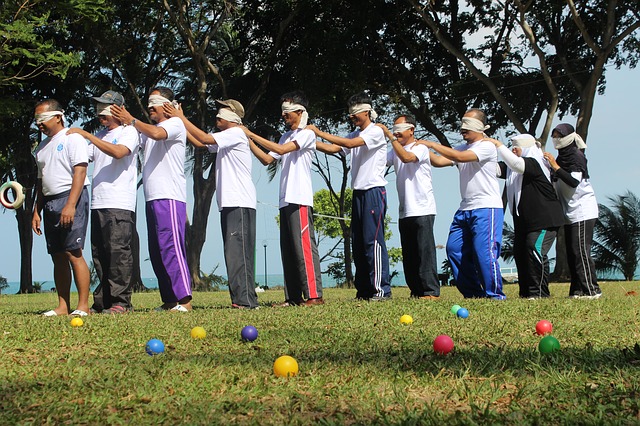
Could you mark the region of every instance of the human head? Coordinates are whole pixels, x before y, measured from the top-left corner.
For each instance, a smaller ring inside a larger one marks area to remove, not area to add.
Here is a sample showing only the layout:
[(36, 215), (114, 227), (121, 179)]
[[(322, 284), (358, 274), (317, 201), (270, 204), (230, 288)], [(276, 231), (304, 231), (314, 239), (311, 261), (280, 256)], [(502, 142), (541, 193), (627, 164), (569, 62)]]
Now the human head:
[(124, 97), (118, 92), (109, 90), (96, 97), (91, 98), (96, 101), (96, 109), (101, 125), (109, 129), (113, 129), (117, 127), (122, 123), (111, 114), (111, 105), (124, 106)]
[(358, 126), (361, 130), (369, 125), (371, 121), (377, 119), (377, 113), (373, 110), (371, 97), (364, 92), (351, 96), (348, 101), (349, 111), (349, 117), (354, 125)]
[(529, 149), (534, 146), (541, 146), (532, 135), (526, 134), (521, 134), (511, 137), (510, 139), (512, 143), (512, 152), (516, 155), (520, 157), (525, 156)]
[(398, 140), (401, 145), (406, 145), (414, 140), (414, 134), (416, 125), (416, 121), (414, 116), (409, 115), (400, 115), (395, 118), (393, 127), (392, 132)]
[(59, 102), (54, 99), (46, 99), (36, 104), (34, 112), (37, 128), (44, 134), (50, 137), (54, 135), (64, 128), (64, 110)]
[(566, 123), (561, 123), (553, 129), (552, 133), (552, 137), (556, 137), (558, 138), (567, 136), (575, 132), (575, 131), (574, 127), (570, 124)]
[(162, 105), (167, 102), (174, 103), (174, 94), (172, 90), (163, 86), (156, 86), (150, 90), (148, 107), (150, 119), (157, 123), (164, 121), (169, 118), (164, 112)]
[(283, 94), (280, 98), (282, 112), (282, 116), (287, 127), (293, 129), (306, 127), (308, 120), (308, 112), (307, 114), (308, 101), (303, 91), (298, 90), (296, 91), (290, 92)]
[(225, 100), (216, 100), (215, 103), (218, 108), (218, 112), (216, 116), (216, 127), (221, 130), (226, 130), (227, 128), (237, 126), (242, 124), (242, 118), (244, 118), (245, 113), (243, 105), (239, 101), (232, 99)]
[(486, 114), (481, 109), (473, 108), (466, 111), (462, 118), (461, 133), (464, 140), (468, 143), (475, 142), (484, 138), (484, 131), (488, 129), (486, 122)]

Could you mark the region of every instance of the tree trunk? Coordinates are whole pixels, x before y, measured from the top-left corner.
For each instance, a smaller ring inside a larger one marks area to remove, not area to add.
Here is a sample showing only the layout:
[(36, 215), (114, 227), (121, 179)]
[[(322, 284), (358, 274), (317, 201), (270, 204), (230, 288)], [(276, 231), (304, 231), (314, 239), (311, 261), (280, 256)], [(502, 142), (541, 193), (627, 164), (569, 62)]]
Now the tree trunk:
[(141, 274), (140, 242), (139, 236), (136, 225), (137, 221), (137, 212), (134, 212), (134, 232), (132, 236), (131, 246), (133, 257), (133, 265), (132, 288), (133, 292), (142, 292), (148, 290), (142, 281)]
[(343, 239), (345, 270), (345, 287), (350, 288), (354, 288), (354, 278), (352, 268), (351, 236), (351, 230), (350, 226), (345, 226), (347, 227), (343, 227)]
[[(205, 178), (203, 166), (205, 150), (197, 149), (194, 154), (195, 159), (194, 163), (193, 178), (194, 208), (193, 206), (192, 223), (187, 223), (186, 236), (186, 246), (187, 262), (189, 267), (192, 283), (192, 288), (198, 288), (203, 285), (200, 273), (201, 271), (201, 257), (202, 249), (206, 240), (206, 233), (209, 215), (213, 197), (216, 188), (215, 173), (213, 164), (209, 169), (209, 176)], [(215, 160), (211, 163), (215, 164)]]
[(25, 198), (25, 205), (15, 211), (16, 218), (18, 225), (21, 258), (20, 265), (20, 287), (18, 293), (22, 294), (27, 293), (34, 293), (32, 269), (32, 259), (33, 233), (31, 225), (32, 215), (31, 210), (27, 205), (33, 205), (33, 201), (28, 202)]
[(554, 270), (549, 279), (554, 282), (566, 282), (570, 281), (570, 273), (567, 256), (564, 227), (560, 227), (558, 231), (556, 242), (556, 257)]

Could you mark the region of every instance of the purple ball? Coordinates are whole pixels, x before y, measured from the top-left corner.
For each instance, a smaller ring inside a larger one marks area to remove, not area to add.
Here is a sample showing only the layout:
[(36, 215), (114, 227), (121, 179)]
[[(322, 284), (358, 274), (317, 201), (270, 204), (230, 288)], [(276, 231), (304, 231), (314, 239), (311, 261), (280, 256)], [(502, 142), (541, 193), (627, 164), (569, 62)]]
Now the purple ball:
[(258, 336), (258, 332), (256, 328), (251, 325), (249, 325), (242, 328), (241, 333), (241, 337), (243, 341), (247, 342), (251, 342), (256, 340)]

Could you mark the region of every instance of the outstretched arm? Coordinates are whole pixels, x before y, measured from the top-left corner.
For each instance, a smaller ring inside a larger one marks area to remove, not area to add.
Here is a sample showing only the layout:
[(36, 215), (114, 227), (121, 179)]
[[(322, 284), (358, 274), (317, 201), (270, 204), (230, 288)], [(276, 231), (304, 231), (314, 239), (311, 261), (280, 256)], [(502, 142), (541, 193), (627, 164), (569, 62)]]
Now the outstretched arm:
[(97, 148), (101, 151), (110, 156), (117, 159), (120, 159), (129, 155), (132, 152), (126, 146), (119, 144), (115, 144), (104, 141), (84, 130), (79, 128), (70, 128), (66, 134), (79, 134), (84, 138), (88, 140)]
[(316, 136), (326, 140), (331, 143), (347, 148), (354, 148), (360, 146), (365, 145), (365, 142), (363, 138), (359, 137), (351, 139), (338, 136), (325, 132), (319, 130), (316, 126), (312, 125), (308, 125), (306, 128), (313, 131), (316, 135)]
[(114, 117), (120, 121), (124, 125), (131, 125), (139, 132), (154, 140), (165, 140), (168, 136), (166, 130), (161, 127), (139, 121), (132, 116), (124, 107), (113, 104), (111, 107), (111, 111)]
[(281, 144), (270, 141), (256, 134), (247, 128), (243, 126), (241, 127), (249, 139), (260, 145), (266, 149), (281, 155), (298, 150), (299, 150), (299, 144), (294, 140), (281, 145)]
[(251, 151), (262, 164), (266, 166), (275, 161), (275, 158), (270, 155), (266, 153), (258, 146), (256, 144), (252, 138), (249, 138), (249, 142)]
[(192, 123), (185, 117), (182, 109), (175, 108), (171, 103), (165, 103), (163, 106), (163, 110), (165, 114), (171, 117), (176, 117), (180, 118), (183, 122), (187, 130), (192, 136), (194, 139), (202, 144), (216, 144), (214, 137), (210, 134), (200, 129)]
[(342, 151), (341, 147), (337, 145), (325, 143), (317, 141), (316, 142), (316, 150), (322, 152), (326, 154), (334, 154), (338, 153)]
[(460, 151), (444, 146), (436, 142), (432, 141), (424, 140), (426, 141), (418, 141), (424, 144), (431, 149), (435, 151), (439, 154), (452, 161), (463, 163), (470, 162), (475, 162), (479, 161), (477, 156), (474, 152), (470, 150)]

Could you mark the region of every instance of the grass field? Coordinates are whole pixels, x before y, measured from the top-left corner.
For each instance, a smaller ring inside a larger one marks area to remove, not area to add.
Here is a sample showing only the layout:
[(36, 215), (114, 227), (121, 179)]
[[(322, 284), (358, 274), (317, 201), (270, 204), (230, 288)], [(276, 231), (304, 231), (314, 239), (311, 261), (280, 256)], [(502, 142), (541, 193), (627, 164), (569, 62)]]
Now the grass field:
[[(326, 306), (270, 309), (269, 303), (283, 300), (281, 289), (260, 294), (261, 309), (252, 311), (231, 310), (228, 293), (195, 293), (193, 313), (155, 313), (151, 309), (159, 304), (159, 293), (134, 294), (135, 313), (119, 316), (90, 316), (82, 327), (72, 328), (68, 318), (44, 318), (36, 314), (55, 307), (56, 294), (0, 295), (0, 425), (23, 424), (337, 424), (640, 424), (640, 331), (639, 326), (640, 298), (626, 293), (640, 290), (640, 282), (602, 283), (604, 298), (595, 301), (567, 299), (568, 285), (552, 285), (552, 299), (531, 301), (517, 299), (517, 285), (505, 286), (509, 301), (463, 300), (455, 288), (443, 288), (441, 301), (409, 300), (407, 288), (395, 288), (393, 301), (370, 303), (353, 302), (354, 290), (325, 289)], [(544, 318), (552, 322), (562, 350), (544, 356), (537, 351), (536, 322)], [(295, 357), (300, 367), (299, 376), (287, 379), (273, 375), (273, 361), (284, 353)], [(455, 342), (455, 352), (444, 357), (433, 354), (432, 342), (438, 334), (449, 334)], [(163, 340), (166, 353), (151, 357), (145, 353), (145, 342), (153, 337)], [(254, 324), (260, 335), (254, 343), (243, 343), (239, 336), (242, 326)], [(456, 302), (470, 311), (468, 319), (458, 319), (449, 311)], [(190, 331), (193, 326), (203, 326), (208, 333), (204, 340), (191, 339)], [(399, 319), (404, 313), (413, 316), (413, 325), (400, 324)]]

